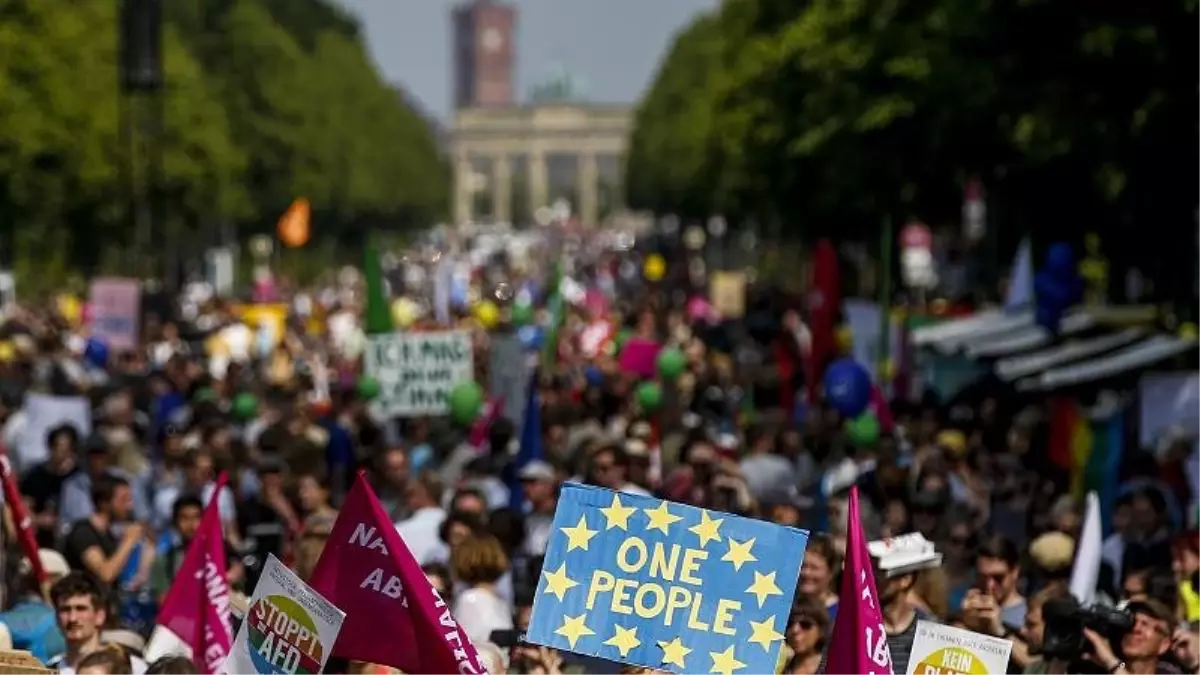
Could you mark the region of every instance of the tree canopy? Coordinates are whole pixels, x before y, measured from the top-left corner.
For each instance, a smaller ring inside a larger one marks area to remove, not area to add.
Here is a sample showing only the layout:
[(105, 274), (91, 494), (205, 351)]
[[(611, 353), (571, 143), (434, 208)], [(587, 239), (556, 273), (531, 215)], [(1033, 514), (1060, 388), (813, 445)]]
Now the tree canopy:
[(631, 206), (698, 219), (722, 212), (731, 222), (777, 223), (784, 234), (805, 239), (830, 234), (866, 236), (886, 218), (919, 218), (933, 225), (958, 223), (964, 185), (972, 176), (981, 179), (988, 193), (989, 225), (1011, 242), (1028, 233), (1042, 240), (1095, 230), (1148, 247), (1147, 226), (1192, 242), (1195, 233), (1198, 66), (1194, 55), (1197, 0), (1174, 0), (1164, 3), (1065, 3), (1042, 0), (963, 2), (948, 0), (729, 0), (678, 34), (636, 115), (626, 179)]
[[(328, 0), (174, 0), (164, 3), (163, 59), (166, 85), (162, 95), (161, 171), (156, 189), (161, 198), (161, 227), (182, 241), (207, 245), (216, 242), (218, 229), (242, 235), (270, 231), (291, 200), (305, 196), (312, 202), (314, 239), (357, 241), (367, 229), (398, 230), (423, 225), (445, 213), (449, 178), (429, 125), (378, 72), (366, 51), (357, 23)], [(123, 100), (118, 91), (118, 5), (111, 0), (78, 0), (46, 3), (0, 0), (0, 257), (49, 278), (66, 269), (92, 271), (135, 240), (125, 169), (129, 150), (120, 130), (123, 104), (142, 117), (152, 103), (143, 97)]]

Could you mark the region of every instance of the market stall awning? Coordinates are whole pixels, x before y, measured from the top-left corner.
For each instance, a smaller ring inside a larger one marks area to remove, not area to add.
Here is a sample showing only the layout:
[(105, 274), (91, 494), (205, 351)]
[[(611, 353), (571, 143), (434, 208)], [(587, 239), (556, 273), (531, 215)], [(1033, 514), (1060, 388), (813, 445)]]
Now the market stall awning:
[(994, 371), (999, 378), (1008, 381), (1017, 380), (1054, 367), (1067, 364), (1100, 354), (1127, 345), (1144, 336), (1147, 331), (1137, 328), (1131, 328), (1120, 332), (1101, 335), (1094, 338), (1069, 342), (1026, 354), (1004, 358), (995, 364)]
[(1142, 340), (1117, 351), (1097, 358), (1043, 372), (1041, 375), (1020, 380), (1016, 388), (1022, 391), (1044, 391), (1091, 382), (1155, 364), (1166, 359), (1197, 349), (1197, 340), (1159, 334)]

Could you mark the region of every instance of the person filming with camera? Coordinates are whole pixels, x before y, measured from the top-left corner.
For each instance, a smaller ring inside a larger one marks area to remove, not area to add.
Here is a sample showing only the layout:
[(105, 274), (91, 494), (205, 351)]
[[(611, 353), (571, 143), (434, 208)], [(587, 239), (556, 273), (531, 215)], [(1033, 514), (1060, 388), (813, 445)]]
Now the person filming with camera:
[(1181, 673), (1168, 653), (1172, 649), (1174, 616), (1166, 605), (1157, 600), (1150, 599), (1131, 602), (1122, 610), (1097, 606), (1083, 607), (1072, 597), (1068, 595), (1047, 600), (1042, 610), (1044, 617), (1044, 638), (1040, 649), (1043, 659), (1030, 665), (1026, 673), (1105, 673), (1121, 675), (1143, 675), (1153, 673)]

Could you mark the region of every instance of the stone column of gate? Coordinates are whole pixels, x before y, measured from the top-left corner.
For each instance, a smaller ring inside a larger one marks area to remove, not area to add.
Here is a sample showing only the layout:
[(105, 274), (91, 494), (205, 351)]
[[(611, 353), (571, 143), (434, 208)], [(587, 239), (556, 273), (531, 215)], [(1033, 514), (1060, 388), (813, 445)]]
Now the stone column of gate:
[(491, 178), (492, 200), (492, 217), (494, 222), (512, 223), (512, 210), (511, 199), (512, 193), (510, 157), (502, 152), (492, 156), (492, 173)]
[(598, 223), (599, 212), (598, 195), (599, 183), (596, 153), (588, 149), (577, 156), (578, 165), (577, 172), (578, 213), (581, 223), (584, 227), (595, 227)]
[(462, 225), (472, 220), (473, 216), (473, 171), (470, 160), (470, 155), (466, 148), (460, 148), (455, 152), (454, 171), (454, 204), (453, 217), (456, 225)]
[(528, 193), (530, 213), (534, 213), (540, 208), (548, 206), (549, 192), (549, 180), (545, 152), (539, 148), (534, 147), (530, 150), (528, 158)]

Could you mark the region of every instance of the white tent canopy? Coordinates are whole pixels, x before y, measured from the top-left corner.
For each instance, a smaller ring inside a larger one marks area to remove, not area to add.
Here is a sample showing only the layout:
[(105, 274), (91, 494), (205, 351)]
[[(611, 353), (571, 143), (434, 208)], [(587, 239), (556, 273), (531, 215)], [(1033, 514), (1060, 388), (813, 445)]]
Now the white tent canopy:
[(1131, 328), (1120, 332), (1103, 335), (1090, 339), (1067, 343), (1032, 353), (1002, 359), (995, 364), (995, 371), (998, 377), (1006, 381), (1017, 380), (1054, 367), (1096, 355), (1128, 344), (1145, 335), (1145, 331), (1137, 328)]
[(1090, 382), (1151, 365), (1157, 362), (1197, 348), (1196, 340), (1164, 335), (1155, 335), (1108, 355), (1044, 372), (1039, 376), (1026, 378), (1018, 382), (1018, 389), (1024, 391), (1048, 390)]

